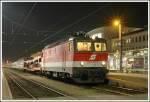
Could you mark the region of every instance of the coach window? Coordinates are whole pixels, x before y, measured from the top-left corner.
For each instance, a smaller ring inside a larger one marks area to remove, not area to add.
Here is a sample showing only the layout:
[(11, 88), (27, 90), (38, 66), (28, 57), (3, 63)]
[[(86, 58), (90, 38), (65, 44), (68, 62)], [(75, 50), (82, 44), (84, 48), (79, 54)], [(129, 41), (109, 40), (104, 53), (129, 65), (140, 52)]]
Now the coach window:
[(51, 54), (51, 50), (49, 50), (48, 53)]

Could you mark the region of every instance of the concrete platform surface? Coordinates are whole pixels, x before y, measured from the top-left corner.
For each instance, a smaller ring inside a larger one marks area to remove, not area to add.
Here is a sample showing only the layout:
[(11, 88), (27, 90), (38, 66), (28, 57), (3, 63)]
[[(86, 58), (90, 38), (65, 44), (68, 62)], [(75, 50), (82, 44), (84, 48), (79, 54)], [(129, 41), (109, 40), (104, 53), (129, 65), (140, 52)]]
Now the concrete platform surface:
[(133, 88), (144, 89), (148, 89), (148, 74), (143, 74), (129, 73), (114, 73), (110, 72), (107, 76), (109, 80), (110, 79), (112, 81), (118, 82), (120, 86), (124, 86)]
[(4, 75), (3, 74), (2, 72), (2, 100), (8, 100), (12, 99), (12, 96), (11, 91), (9, 87), (8, 83)]

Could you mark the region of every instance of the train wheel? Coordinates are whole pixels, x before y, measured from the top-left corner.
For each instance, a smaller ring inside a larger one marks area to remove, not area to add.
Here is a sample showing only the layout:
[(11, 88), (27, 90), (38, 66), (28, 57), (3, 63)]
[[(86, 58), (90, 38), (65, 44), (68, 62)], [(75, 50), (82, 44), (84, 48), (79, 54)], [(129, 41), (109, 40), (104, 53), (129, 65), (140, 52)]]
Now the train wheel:
[(47, 72), (47, 76), (48, 78), (52, 78), (53, 76), (53, 72)]
[(45, 75), (48, 79), (49, 77), (49, 72), (48, 71), (44, 71), (44, 77)]
[(43, 75), (43, 70), (41, 68), (39, 74), (42, 75)]
[(64, 77), (64, 81), (68, 83), (71, 83), (72, 81), (70, 77), (70, 74), (66, 73), (65, 73)]

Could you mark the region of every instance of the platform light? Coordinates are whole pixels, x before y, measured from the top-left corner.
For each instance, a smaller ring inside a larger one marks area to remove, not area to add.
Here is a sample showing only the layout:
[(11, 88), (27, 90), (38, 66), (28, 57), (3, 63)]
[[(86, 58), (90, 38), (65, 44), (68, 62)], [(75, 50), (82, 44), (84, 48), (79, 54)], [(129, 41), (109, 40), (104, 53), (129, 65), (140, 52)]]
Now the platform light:
[(121, 73), (123, 68), (122, 67), (122, 31), (121, 33), (122, 29), (121, 25), (122, 26), (121, 24), (121, 20), (120, 19), (116, 19), (115, 21), (114, 19), (113, 25), (118, 27), (119, 34), (120, 46), (120, 69)]
[(116, 26), (118, 26), (120, 24), (120, 20), (115, 20), (113, 24)]

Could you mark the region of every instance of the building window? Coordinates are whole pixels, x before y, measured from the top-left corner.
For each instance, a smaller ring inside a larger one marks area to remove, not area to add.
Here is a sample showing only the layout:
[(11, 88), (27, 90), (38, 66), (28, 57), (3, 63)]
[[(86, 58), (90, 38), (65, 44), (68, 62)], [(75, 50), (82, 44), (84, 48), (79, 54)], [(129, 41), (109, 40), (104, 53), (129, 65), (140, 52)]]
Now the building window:
[(128, 39), (126, 39), (126, 43), (128, 43)]
[(145, 35), (143, 35), (143, 41), (145, 41)]
[(123, 44), (125, 47), (125, 40), (123, 40)]
[(112, 45), (113, 49), (115, 46), (115, 42), (113, 42)]
[(131, 41), (132, 42), (134, 43), (134, 38), (132, 36)]
[(131, 38), (129, 38), (128, 41), (128, 43), (131, 43)]
[(138, 38), (136, 36), (135, 41), (136, 42), (138, 42)]
[(141, 42), (141, 36), (139, 36), (139, 42)]

